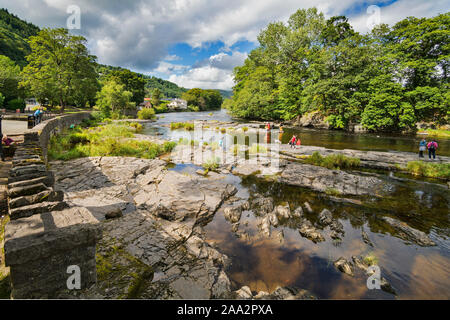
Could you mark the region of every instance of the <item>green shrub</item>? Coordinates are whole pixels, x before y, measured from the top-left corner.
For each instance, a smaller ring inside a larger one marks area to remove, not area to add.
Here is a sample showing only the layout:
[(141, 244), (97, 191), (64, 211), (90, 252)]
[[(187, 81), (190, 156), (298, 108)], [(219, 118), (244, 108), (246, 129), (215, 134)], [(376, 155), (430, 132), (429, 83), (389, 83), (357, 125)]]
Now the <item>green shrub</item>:
[(450, 163), (431, 163), (420, 161), (411, 161), (407, 163), (406, 171), (414, 175), (419, 176), (435, 178), (441, 178), (450, 179)]
[(190, 131), (194, 130), (194, 125), (193, 123), (185, 122), (172, 122), (170, 125), (170, 129), (173, 130), (184, 128), (186, 130)]
[(138, 119), (145, 120), (150, 120), (155, 118), (155, 110), (152, 108), (144, 108), (140, 110), (139, 110), (137, 114), (138, 118)]
[(15, 99), (13, 99), (8, 102), (7, 105), (7, 109), (13, 110), (20, 109), (24, 109), (25, 107), (25, 101), (19, 98)]
[(243, 132), (247, 132), (248, 131), (248, 127), (244, 127), (242, 128)]
[(218, 169), (220, 165), (220, 158), (216, 157), (217, 158), (212, 158), (208, 160), (202, 165), (205, 170), (208, 171), (213, 171)]
[(137, 133), (142, 132), (143, 128), (143, 125), (139, 123), (135, 122), (131, 122), (130, 125), (131, 127), (135, 128), (135, 132)]
[(329, 169), (347, 169), (359, 167), (360, 163), (360, 159), (356, 158), (348, 157), (344, 155), (340, 154), (334, 154), (324, 157), (320, 153), (316, 151), (309, 157), (305, 159), (305, 162), (314, 165), (325, 167)]
[(193, 105), (189, 106), (188, 105), (188, 110), (192, 111), (193, 112), (199, 112), (200, 110), (200, 108), (196, 106), (191, 106)]
[(154, 106), (153, 109), (154, 109), (156, 114), (163, 113), (164, 113), (168, 112), (167, 103), (163, 103), (158, 106)]
[(220, 129), (220, 132), (223, 134), (227, 133), (226, 132), (226, 130), (227, 129), (224, 128)]

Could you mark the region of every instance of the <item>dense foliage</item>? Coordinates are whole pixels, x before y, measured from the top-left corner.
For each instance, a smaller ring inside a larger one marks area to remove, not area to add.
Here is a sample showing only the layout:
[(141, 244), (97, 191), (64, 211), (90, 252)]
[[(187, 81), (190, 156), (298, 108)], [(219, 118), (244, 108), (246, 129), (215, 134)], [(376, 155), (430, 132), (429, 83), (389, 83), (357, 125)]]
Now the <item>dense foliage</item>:
[(347, 129), (350, 125), (360, 123), (366, 128), (373, 131), (407, 130), (415, 127), (416, 122), (425, 121), (441, 124), (450, 122), (450, 97), (448, 72), (450, 52), (450, 13), (442, 14), (432, 18), (407, 18), (391, 28), (386, 25), (379, 25), (366, 35), (361, 35), (354, 31), (345, 16), (333, 17), (327, 20), (316, 8), (299, 10), (291, 16), (287, 24), (279, 22), (269, 24), (258, 36), (260, 46), (251, 52), (243, 65), (234, 69), (235, 84), (232, 99), (224, 101), (224, 106), (236, 116), (247, 118), (290, 120), (310, 112), (319, 111), (332, 128)]
[(22, 89), (21, 91), (18, 86), (20, 79), (20, 67), (14, 63), (11, 59), (5, 56), (0, 55), (0, 95), (3, 99), (0, 98), (0, 107), (4, 106), (2, 105), (8, 106), (10, 101), (14, 100), (23, 95)]
[(0, 55), (5, 55), (21, 66), (25, 66), (26, 64), (25, 56), (31, 52), (29, 44), (27, 43), (27, 39), (31, 36), (37, 35), (39, 28), (33, 24), (25, 22), (14, 15), (9, 13), (6, 9), (0, 9)]
[(221, 107), (223, 100), (222, 96), (218, 90), (205, 90), (197, 88), (193, 88), (182, 94), (182, 99), (187, 100), (188, 106), (196, 108), (200, 111), (219, 109)]
[(153, 76), (149, 76), (143, 75), (144, 79), (147, 81), (145, 86), (147, 91), (147, 95), (150, 96), (156, 88), (160, 90), (162, 94), (161, 98), (180, 98), (183, 93), (187, 91), (187, 89), (180, 87), (174, 83)]
[(70, 35), (67, 29), (42, 29), (37, 36), (32, 36), (29, 41), (31, 49), (31, 54), (26, 57), (28, 64), (22, 71), (22, 80), (20, 84), (24, 87), (34, 96), (43, 103), (49, 103), (53, 105), (57, 103), (62, 107), (70, 105), (85, 106), (86, 104), (93, 105), (96, 93), (98, 90), (97, 74), (95, 68), (95, 61), (96, 57), (89, 54), (86, 45), (86, 39), (81, 36), (76, 36)]

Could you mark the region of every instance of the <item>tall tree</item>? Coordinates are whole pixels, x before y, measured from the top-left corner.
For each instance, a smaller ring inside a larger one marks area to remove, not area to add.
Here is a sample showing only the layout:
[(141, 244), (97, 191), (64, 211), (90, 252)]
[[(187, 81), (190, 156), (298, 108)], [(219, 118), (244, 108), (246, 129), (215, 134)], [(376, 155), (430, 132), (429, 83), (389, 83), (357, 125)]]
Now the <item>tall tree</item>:
[(97, 75), (95, 69), (95, 56), (90, 55), (86, 47), (86, 39), (81, 36), (76, 36), (70, 35), (67, 29), (44, 29), (36, 36), (32, 36), (29, 41), (32, 52), (27, 57), (28, 65), (23, 69), (21, 85), (28, 88), (42, 103), (48, 100), (51, 104), (58, 103), (64, 112), (64, 107), (70, 104), (81, 103), (93, 100), (96, 90), (92, 89), (97, 87)]
[(138, 74), (127, 69), (119, 69), (121, 70), (116, 70), (112, 72), (108, 75), (108, 79), (120, 84), (124, 85), (125, 89), (126, 90), (132, 93), (131, 101), (135, 102), (138, 105), (144, 101), (145, 93), (145, 88), (146, 80), (144, 79)]
[(108, 117), (112, 114), (122, 114), (126, 109), (130, 109), (135, 108), (136, 104), (131, 101), (132, 97), (132, 93), (126, 90), (124, 85), (111, 80), (103, 84), (102, 90), (98, 92), (96, 97), (97, 101), (96, 106), (104, 115)]

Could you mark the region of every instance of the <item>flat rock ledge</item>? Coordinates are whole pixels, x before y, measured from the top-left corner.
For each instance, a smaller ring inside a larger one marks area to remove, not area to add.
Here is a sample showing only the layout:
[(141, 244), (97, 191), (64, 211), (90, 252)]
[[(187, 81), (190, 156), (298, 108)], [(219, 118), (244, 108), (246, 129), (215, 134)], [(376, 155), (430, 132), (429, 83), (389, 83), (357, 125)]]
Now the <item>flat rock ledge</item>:
[[(224, 201), (236, 192), (235, 187), (226, 183), (197, 175), (190, 176), (166, 169), (166, 162), (161, 160), (150, 160), (116, 157), (96, 157), (79, 159), (68, 162), (52, 162), (51, 167), (56, 173), (55, 189), (65, 192), (65, 200), (71, 206), (84, 206), (102, 227), (103, 235), (97, 246), (97, 283), (88, 289), (76, 294), (78, 298), (137, 298), (160, 299), (197, 299), (232, 298), (231, 283), (224, 270), (229, 263), (229, 258), (205, 242), (202, 226), (211, 220)], [(105, 215), (111, 215), (112, 211), (117, 218), (105, 220)], [(60, 297), (72, 297), (69, 292), (61, 292)], [(125, 213), (121, 218), (118, 212), (118, 208)]]

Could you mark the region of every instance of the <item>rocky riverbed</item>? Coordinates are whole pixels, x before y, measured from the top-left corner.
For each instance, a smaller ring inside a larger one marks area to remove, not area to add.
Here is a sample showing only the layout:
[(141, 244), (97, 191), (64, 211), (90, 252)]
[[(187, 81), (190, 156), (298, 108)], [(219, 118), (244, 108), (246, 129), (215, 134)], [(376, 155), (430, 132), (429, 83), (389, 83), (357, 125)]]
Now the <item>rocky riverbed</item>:
[[(223, 181), (223, 177), (219, 175), (213, 178), (196, 175), (192, 176), (167, 170), (167, 162), (160, 160), (146, 160), (131, 158), (109, 157), (97, 157), (80, 159), (68, 162), (52, 162), (51, 167), (56, 173), (55, 189), (64, 191), (66, 202), (71, 206), (82, 206), (87, 208), (103, 227), (103, 237), (98, 246), (97, 253), (98, 282), (95, 286), (79, 294), (83, 298), (107, 298), (200, 299), (242, 297), (241, 292), (232, 292), (229, 278), (225, 271), (230, 262), (229, 258), (207, 243), (204, 238), (203, 226), (209, 222), (220, 207), (237, 192), (235, 187)], [(275, 292), (274, 297), (290, 297), (305, 298), (313, 295), (291, 287), (291, 294)], [(262, 292), (260, 298), (267, 296), (270, 292)]]
[[(217, 214), (223, 215), (237, 238), (249, 244), (268, 240), (283, 244), (285, 227), (296, 230), (299, 235), (312, 243), (339, 242), (346, 238), (346, 229), (331, 207), (319, 210), (307, 202), (297, 205), (279, 202), (268, 194), (252, 193), (246, 197), (237, 196), (236, 184), (230, 182), (229, 176), (252, 177), (279, 184), (305, 188), (322, 192), (332, 188), (339, 191), (340, 196), (326, 195), (332, 203), (349, 204), (364, 207), (362, 200), (345, 196), (376, 196), (376, 185), (382, 189), (385, 182), (372, 176), (361, 176), (283, 160), (278, 170), (273, 171), (264, 160), (257, 166), (238, 161), (223, 165), (215, 172), (182, 172), (173, 170), (167, 161), (116, 157), (96, 157), (79, 159), (67, 162), (55, 161), (50, 164), (56, 178), (55, 189), (64, 192), (64, 200), (70, 206), (81, 206), (87, 208), (103, 227), (103, 237), (97, 248), (98, 281), (95, 286), (77, 295), (82, 298), (108, 298), (197, 299), (227, 298), (264, 299), (272, 298), (301, 299), (315, 298), (314, 294), (299, 287), (279, 287), (253, 291), (245, 286), (237, 290), (228, 272), (233, 260), (206, 236), (205, 228)], [(423, 247), (436, 245), (427, 234), (401, 221), (383, 215), (376, 221), (390, 229), (391, 234), (407, 242)], [(335, 269), (353, 277), (355, 269), (367, 272), (368, 266), (357, 262), (351, 256), (334, 261)], [(359, 240), (369, 246), (373, 246), (367, 234), (363, 231)], [(395, 292), (388, 280), (384, 279), (385, 292)], [(187, 152), (179, 150), (172, 155), (172, 160), (180, 160), (179, 156)], [(250, 213), (256, 218), (252, 221), (248, 219)]]

